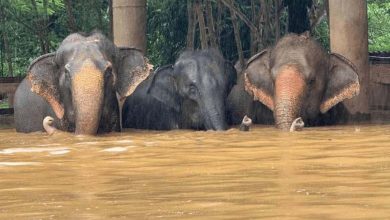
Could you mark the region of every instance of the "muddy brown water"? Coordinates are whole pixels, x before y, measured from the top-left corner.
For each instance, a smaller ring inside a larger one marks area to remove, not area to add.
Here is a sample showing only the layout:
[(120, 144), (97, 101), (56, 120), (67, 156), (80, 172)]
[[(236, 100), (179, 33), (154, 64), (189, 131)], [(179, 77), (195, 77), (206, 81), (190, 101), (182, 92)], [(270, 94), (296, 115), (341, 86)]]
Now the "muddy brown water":
[(165, 132), (128, 130), (123, 133), (116, 133), (95, 137), (79, 137), (68, 134), (57, 134), (50, 136), (41, 133), (29, 134), (18, 134), (12, 129), (0, 129), (0, 219), (226, 219), (390, 219), (390, 125), (365, 125), (361, 126), (342, 126), (311, 128), (297, 133), (283, 133), (271, 127), (256, 127), (250, 132), (242, 132), (235, 130), (220, 132), (171, 131)]

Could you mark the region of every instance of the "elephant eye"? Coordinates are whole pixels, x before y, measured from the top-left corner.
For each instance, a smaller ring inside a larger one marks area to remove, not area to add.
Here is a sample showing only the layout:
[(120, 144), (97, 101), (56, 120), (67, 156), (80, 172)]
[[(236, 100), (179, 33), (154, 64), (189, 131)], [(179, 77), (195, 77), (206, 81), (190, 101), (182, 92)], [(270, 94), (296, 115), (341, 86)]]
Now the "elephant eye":
[(111, 77), (112, 73), (112, 67), (110, 66), (108, 66), (105, 71), (105, 73), (104, 73), (106, 78), (107, 78)]
[(189, 86), (189, 94), (191, 95), (195, 95), (197, 92), (197, 87), (196, 86), (192, 84), (192, 85)]
[(316, 80), (317, 79), (314, 78), (310, 79), (309, 84), (311, 86), (313, 86), (315, 84)]

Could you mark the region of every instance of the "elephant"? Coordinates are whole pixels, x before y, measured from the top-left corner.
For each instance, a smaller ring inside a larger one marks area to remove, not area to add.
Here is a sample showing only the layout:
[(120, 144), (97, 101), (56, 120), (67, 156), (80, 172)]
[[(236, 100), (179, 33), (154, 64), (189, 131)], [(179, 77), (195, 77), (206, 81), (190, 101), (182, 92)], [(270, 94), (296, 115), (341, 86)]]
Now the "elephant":
[(73, 33), (66, 37), (55, 52), (43, 55), (32, 61), (28, 69), (27, 75), (18, 87), (15, 94), (14, 115), (16, 131), (25, 133), (43, 130), (42, 121), (47, 115), (55, 118), (55, 125), (58, 129), (84, 135), (94, 135), (115, 130), (120, 132), (121, 126), (121, 108), (126, 97), (132, 94), (136, 88), (150, 74), (151, 66), (140, 50), (132, 48), (118, 48), (100, 32), (93, 32), (89, 35), (78, 33)]
[(277, 128), (288, 131), (294, 119), (301, 117), (306, 124), (311, 126), (338, 122), (344, 116), (349, 113), (341, 103), (344, 99), (349, 99), (359, 94), (360, 86), (356, 68), (354, 64), (339, 54), (333, 53), (327, 53), (320, 45), (306, 33), (300, 35), (294, 34), (289, 34), (280, 39), (273, 48), (266, 49), (249, 59), (245, 68), (243, 78), (244, 89), (248, 92), (250, 96), (262, 103), (260, 108), (265, 106), (273, 112), (274, 123)]
[(236, 80), (236, 74), (233, 65), (225, 60), (219, 51), (215, 49), (207, 49), (209, 50), (186, 51), (181, 54), (174, 65), (170, 65), (158, 68), (152, 75), (139, 86), (133, 94), (126, 99), (123, 111), (124, 119), (123, 123), (125, 127), (131, 128), (163, 130), (180, 129), (211, 130), (227, 130), (225, 102), (226, 97)]

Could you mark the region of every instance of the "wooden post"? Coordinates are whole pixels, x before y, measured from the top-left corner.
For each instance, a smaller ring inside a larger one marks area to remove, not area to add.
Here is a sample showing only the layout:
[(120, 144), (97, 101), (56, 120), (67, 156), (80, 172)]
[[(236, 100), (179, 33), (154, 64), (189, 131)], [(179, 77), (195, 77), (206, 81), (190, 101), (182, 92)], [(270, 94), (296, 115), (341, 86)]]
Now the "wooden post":
[(122, 47), (133, 47), (142, 50), (145, 54), (146, 50), (146, 26), (147, 22), (146, 13), (146, 0), (112, 0), (113, 8), (113, 30), (114, 42), (117, 46)]
[(358, 70), (360, 85), (360, 95), (350, 100), (346, 100), (344, 103), (351, 114), (355, 114), (360, 113), (369, 115), (369, 82), (370, 78), (369, 73), (368, 48), (368, 31), (367, 8), (366, 0), (329, 0), (330, 39), (331, 51), (343, 55), (355, 64)]

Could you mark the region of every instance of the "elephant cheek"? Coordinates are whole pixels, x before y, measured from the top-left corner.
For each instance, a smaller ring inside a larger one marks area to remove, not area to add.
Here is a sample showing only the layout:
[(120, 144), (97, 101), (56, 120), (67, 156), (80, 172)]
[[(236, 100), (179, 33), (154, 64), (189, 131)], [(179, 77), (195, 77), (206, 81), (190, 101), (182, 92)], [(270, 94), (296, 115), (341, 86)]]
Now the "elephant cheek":
[(75, 133), (80, 134), (93, 135), (97, 133), (101, 115), (103, 99), (104, 82), (102, 73), (90, 62), (86, 61), (83, 65), (81, 69), (77, 72), (73, 78), (72, 83), (73, 103), (75, 107), (75, 117), (76, 123)]
[(275, 106), (274, 115), (276, 123), (276, 127), (285, 130), (289, 129), (293, 120), (300, 116), (302, 105), (303, 99), (303, 95), (306, 90), (306, 84), (302, 75), (296, 67), (292, 66), (287, 66), (280, 71), (277, 76), (275, 82)]

